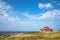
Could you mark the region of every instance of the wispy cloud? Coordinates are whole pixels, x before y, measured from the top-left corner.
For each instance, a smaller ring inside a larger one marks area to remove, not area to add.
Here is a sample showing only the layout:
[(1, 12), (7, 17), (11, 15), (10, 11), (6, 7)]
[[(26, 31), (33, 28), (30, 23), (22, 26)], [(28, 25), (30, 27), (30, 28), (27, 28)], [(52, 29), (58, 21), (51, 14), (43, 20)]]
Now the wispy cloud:
[(0, 2), (0, 21), (7, 21), (5, 22), (9, 21), (12, 22), (16, 20), (20, 20), (19, 19), (18, 17), (13, 17), (9, 14), (15, 13), (12, 7), (5, 2), (1, 1)]
[[(18, 21), (23, 20), (21, 18), (16, 16), (12, 16), (9, 14), (15, 13), (13, 15), (15, 14), (16, 10), (15, 12), (12, 7), (6, 3), (4, 2), (0, 2), (0, 21), (10, 21), (15, 22), (13, 21)], [(40, 14), (34, 15), (30, 15), (28, 14), (30, 13), (26, 12), (22, 15), (29, 19), (34, 20), (39, 20), (48, 18), (52, 18), (56, 17), (57, 18), (58, 17), (59, 19), (60, 14), (60, 10), (50, 10), (52, 11), (48, 11), (44, 13), (43, 12), (41, 16)], [(39, 7), (41, 8), (45, 8), (43, 7), (49, 8), (53, 6), (49, 3), (47, 4), (41, 4), (40, 2)]]
[(37, 20), (35, 19), (39, 16), (37, 15), (29, 15), (29, 13), (27, 11), (23, 16), (27, 17), (28, 19)]
[[(1, 1), (0, 4), (0, 22), (4, 22), (9, 24), (10, 23), (12, 24), (9, 26), (13, 25), (22, 27), (33, 26), (31, 25), (36, 26), (34, 22), (32, 21), (27, 21), (29, 20), (25, 21), (27, 20), (21, 20), (24, 18), (21, 19), (20, 17), (16, 16), (12, 16), (11, 14), (15, 15), (16, 14), (18, 13), (15, 11), (14, 10), (12, 7), (13, 6), (11, 6), (5, 2)], [(25, 14), (25, 16), (31, 17), (29, 15)], [(3, 30), (3, 29), (2, 28), (2, 30)]]
[(50, 18), (58, 18), (59, 15), (60, 17), (60, 10), (51, 10), (53, 11), (48, 11), (43, 14), (41, 14), (43, 15), (39, 17), (39, 19), (43, 19)]
[(38, 20), (51, 18), (59, 18), (60, 20), (59, 16), (60, 18), (60, 10), (50, 10), (52, 11), (48, 11), (44, 13), (43, 12), (41, 16), (40, 14), (37, 15), (30, 15), (27, 13), (23, 15), (30, 19), (33, 20)]
[(38, 6), (40, 9), (45, 8), (52, 8), (53, 7), (51, 3), (43, 4), (45, 3), (39, 3)]

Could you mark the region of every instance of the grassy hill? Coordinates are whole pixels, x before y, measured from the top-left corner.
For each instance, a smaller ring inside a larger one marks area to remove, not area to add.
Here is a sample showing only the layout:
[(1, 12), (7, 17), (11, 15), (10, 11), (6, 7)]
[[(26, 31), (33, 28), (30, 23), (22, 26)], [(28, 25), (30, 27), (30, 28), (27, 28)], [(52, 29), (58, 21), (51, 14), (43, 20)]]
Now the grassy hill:
[[(4, 34), (6, 35), (2, 34), (2, 36), (0, 33), (0, 40), (60, 40), (60, 32), (54, 32), (46, 33), (34, 32), (27, 32), (25, 33), (13, 34)], [(7, 37), (7, 35), (8, 35), (8, 36)]]

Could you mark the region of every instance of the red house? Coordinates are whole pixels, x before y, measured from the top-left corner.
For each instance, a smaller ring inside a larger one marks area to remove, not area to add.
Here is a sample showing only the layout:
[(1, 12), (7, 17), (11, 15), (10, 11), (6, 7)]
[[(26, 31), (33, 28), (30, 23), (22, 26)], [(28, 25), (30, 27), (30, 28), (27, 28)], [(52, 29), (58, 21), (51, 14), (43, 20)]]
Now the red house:
[(40, 29), (40, 32), (52, 32), (54, 31), (47, 26), (42, 29)]

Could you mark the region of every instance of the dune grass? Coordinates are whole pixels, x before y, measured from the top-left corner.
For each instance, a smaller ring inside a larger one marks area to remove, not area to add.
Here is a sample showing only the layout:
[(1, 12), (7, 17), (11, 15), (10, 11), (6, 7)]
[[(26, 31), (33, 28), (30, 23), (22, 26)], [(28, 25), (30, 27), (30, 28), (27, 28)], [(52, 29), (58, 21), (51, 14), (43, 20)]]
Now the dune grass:
[[(5, 36), (7, 36), (8, 34), (7, 35), (4, 35), (4, 34), (0, 35), (0, 38), (3, 37), (2, 39), (5, 40), (6, 39), (6, 40), (60, 40), (60, 32), (41, 33), (41, 32), (26, 32), (26, 33), (19, 33), (19, 34), (9, 34), (9, 36), (5, 38), (4, 38)], [(4, 35), (4, 37), (2, 35)], [(1, 39), (0, 40), (1, 40)]]

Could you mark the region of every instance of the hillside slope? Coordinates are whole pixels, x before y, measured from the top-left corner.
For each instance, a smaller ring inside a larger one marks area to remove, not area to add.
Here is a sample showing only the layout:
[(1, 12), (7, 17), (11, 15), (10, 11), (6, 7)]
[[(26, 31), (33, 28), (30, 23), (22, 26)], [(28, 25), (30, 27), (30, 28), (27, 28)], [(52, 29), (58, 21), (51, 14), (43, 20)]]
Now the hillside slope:
[[(46, 33), (34, 32), (27, 32), (25, 33), (13, 34), (9, 34), (9, 36), (5, 37), (6, 38), (1, 38), (1, 36), (0, 36), (0, 40), (60, 40), (60, 32), (54, 32)], [(5, 36), (6, 36), (6, 35), (5, 34)], [(8, 34), (7, 34), (7, 35), (8, 35)]]

